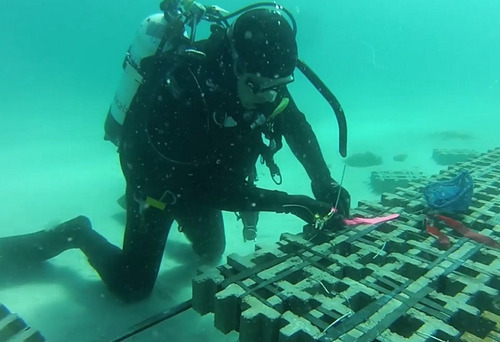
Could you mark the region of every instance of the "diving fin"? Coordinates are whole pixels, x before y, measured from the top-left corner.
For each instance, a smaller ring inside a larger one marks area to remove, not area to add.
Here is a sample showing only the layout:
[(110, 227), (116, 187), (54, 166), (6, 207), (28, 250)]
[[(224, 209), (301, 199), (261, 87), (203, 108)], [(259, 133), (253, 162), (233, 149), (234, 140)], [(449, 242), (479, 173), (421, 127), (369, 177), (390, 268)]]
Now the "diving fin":
[(69, 249), (75, 248), (79, 248), (79, 244), (83, 237), (92, 230), (90, 220), (84, 216), (79, 216), (50, 229), (27, 234), (0, 238), (0, 263), (6, 262), (13, 263), (31, 263), (40, 262), (52, 258)]

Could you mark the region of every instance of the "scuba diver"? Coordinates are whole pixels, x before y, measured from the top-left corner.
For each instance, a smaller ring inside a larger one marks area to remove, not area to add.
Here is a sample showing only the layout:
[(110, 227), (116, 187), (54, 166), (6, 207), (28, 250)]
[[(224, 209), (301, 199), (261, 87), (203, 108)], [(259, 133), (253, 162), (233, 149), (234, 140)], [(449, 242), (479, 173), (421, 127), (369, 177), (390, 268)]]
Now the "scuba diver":
[[(316, 137), (304, 114), (298, 109), (286, 86), (293, 82), (296, 66), (308, 73), (313, 82), (321, 82), (298, 58), (295, 22), (287, 10), (266, 4), (255, 4), (227, 16), (219, 7), (207, 8), (192, 1), (181, 2), (171, 0), (163, 2), (161, 20), (153, 16), (143, 22), (142, 31), (155, 47), (147, 52), (132, 44), (124, 64), (128, 84), (118, 91), (106, 121), (106, 138), (117, 144), (122, 170), (126, 180), (126, 224), (122, 249), (113, 245), (92, 228), (89, 218), (81, 216), (48, 230), (0, 239), (0, 261), (35, 262), (49, 259), (70, 248), (80, 248), (110, 290), (125, 301), (133, 301), (145, 298), (151, 293), (159, 271), (169, 231), (174, 220), (190, 242), (195, 253), (207, 261), (218, 261), (226, 248), (222, 210), (240, 212), (247, 225), (255, 224), (257, 219), (252, 213), (263, 211), (292, 214), (318, 229), (338, 229), (349, 214), (350, 198), (348, 191), (332, 178), (322, 154)], [(283, 137), (309, 176), (315, 198), (260, 188), (255, 185), (255, 164), (260, 157), (267, 166), (278, 184), (281, 176), (273, 156), (282, 146)], [(197, 41), (194, 37), (196, 26), (201, 19), (215, 22), (207, 39)], [(185, 23), (191, 26), (191, 38), (184, 30)], [(345, 128), (345, 122), (339, 121), (339, 128)], [(227, 19), (237, 17), (230, 25)]]

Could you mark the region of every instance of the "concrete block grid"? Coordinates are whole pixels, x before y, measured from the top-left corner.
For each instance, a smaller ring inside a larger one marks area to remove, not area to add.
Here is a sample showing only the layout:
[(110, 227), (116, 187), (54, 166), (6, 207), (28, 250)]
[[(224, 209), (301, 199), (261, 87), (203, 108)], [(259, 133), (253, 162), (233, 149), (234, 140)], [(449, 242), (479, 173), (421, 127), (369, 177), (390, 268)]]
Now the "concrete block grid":
[[(216, 327), (223, 332), (240, 331), (240, 342), (379, 341), (500, 341), (500, 308), (494, 304), (500, 296), (500, 251), (480, 245), (445, 228), (441, 230), (452, 239), (451, 249), (442, 249), (435, 238), (426, 233), (423, 223), (425, 207), (422, 197), (423, 184), (414, 184), (383, 195), (380, 203), (362, 203), (352, 212), (356, 216), (378, 216), (396, 212), (402, 215), (397, 220), (373, 226), (361, 226), (337, 232), (323, 231), (296, 235), (284, 234), (274, 248), (260, 249), (248, 256), (230, 255), (226, 265), (204, 270), (193, 282), (193, 307), (202, 314), (214, 312)], [(434, 178), (449, 178), (462, 168), (469, 169), (475, 181), (474, 201), (468, 213), (459, 219), (471, 228), (500, 241), (500, 224), (496, 221), (500, 212), (500, 149), (496, 149), (473, 160), (447, 169)]]
[(479, 154), (478, 152), (473, 150), (455, 149), (434, 149), (433, 152), (432, 157), (435, 162), (440, 165), (450, 165), (466, 161), (477, 157)]
[(20, 317), (16, 315), (11, 313), (4, 305), (0, 303), (0, 341), (5, 342), (41, 342), (45, 341), (44, 337), (37, 331), (27, 326), (27, 325)]
[(398, 187), (404, 187), (408, 185), (413, 182), (423, 182), (426, 178), (424, 174), (419, 172), (407, 171), (373, 171), (371, 174), (370, 183), (372, 187), (373, 191), (377, 193), (390, 192), (394, 191)]

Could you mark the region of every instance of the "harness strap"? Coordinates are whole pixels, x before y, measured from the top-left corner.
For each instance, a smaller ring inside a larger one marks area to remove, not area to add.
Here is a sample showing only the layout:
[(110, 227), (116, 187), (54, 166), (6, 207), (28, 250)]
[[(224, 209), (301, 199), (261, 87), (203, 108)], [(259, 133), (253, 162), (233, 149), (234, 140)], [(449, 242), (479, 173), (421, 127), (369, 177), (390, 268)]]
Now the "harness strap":
[(425, 224), (427, 232), (432, 235), (436, 236), (441, 244), (448, 248), (451, 246), (450, 239), (437, 228), (434, 224), (436, 219), (444, 223), (449, 227), (453, 229), (465, 237), (490, 247), (500, 249), (500, 243), (499, 243), (490, 237), (471, 230), (462, 223), (447, 216), (442, 215), (438, 214), (428, 214), (425, 219)]
[(432, 219), (428, 216), (426, 216), (424, 220), (426, 229), (427, 232), (432, 235), (438, 238), (439, 243), (444, 247), (447, 249), (451, 247), (451, 243), (450, 239), (435, 226), (434, 225), (434, 220)]
[(274, 154), (272, 150), (262, 142), (260, 153), (261, 156), (263, 161), (264, 161), (270, 172), (271, 177), (274, 183), (278, 185), (282, 184), (282, 176), (279, 168), (277, 164), (275, 163), (274, 158)]

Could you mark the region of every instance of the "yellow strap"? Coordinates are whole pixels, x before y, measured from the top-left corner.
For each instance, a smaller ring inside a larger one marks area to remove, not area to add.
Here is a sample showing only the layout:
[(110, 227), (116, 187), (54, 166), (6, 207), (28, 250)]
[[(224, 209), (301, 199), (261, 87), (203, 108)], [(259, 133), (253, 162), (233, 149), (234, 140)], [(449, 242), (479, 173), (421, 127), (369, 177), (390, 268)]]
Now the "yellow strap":
[(153, 198), (149, 196), (147, 196), (146, 200), (146, 204), (150, 205), (151, 206), (160, 210), (164, 210), (166, 206), (166, 203), (160, 201)]
[(269, 116), (268, 120), (272, 120), (273, 118), (281, 113), (285, 110), (289, 103), (289, 98), (285, 97), (283, 97), (279, 105), (274, 109), (273, 113)]

